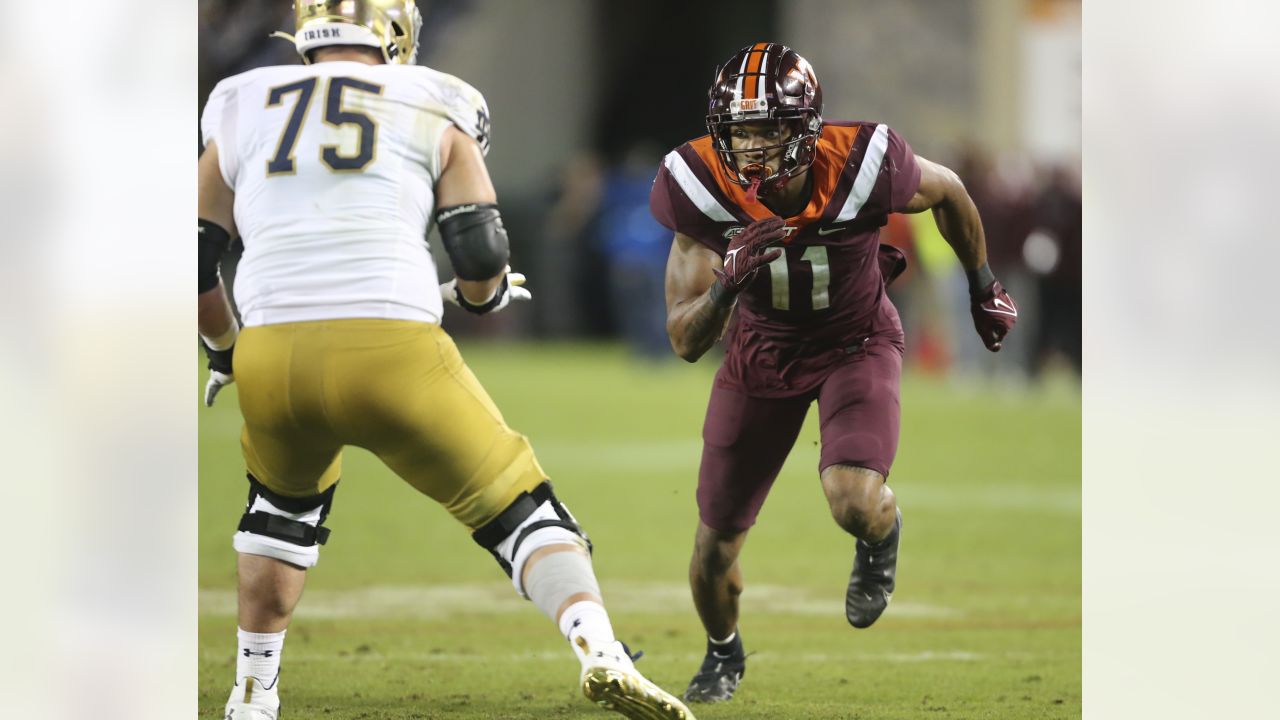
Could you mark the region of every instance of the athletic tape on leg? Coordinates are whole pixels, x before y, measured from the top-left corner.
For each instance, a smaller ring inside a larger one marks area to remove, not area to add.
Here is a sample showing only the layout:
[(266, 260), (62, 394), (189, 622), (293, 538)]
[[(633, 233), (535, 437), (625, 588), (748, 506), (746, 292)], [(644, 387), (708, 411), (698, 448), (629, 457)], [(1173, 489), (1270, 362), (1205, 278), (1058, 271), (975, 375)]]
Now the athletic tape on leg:
[[(532, 553), (540, 548), (555, 544), (571, 544), (586, 549), (586, 542), (579, 534), (561, 526), (544, 527), (530, 533), (519, 543), (519, 547), (515, 549), (516, 541), (525, 527), (541, 521), (560, 521), (560, 517), (551, 501), (544, 501), (517, 528), (498, 544), (494, 551), (510, 564), (512, 571), (512, 583), (517, 592), (523, 596), (528, 597), (523, 586), (522, 579), (524, 566)], [(514, 547), (514, 557), (511, 555)]]
[(561, 551), (543, 555), (529, 569), (525, 587), (525, 594), (546, 616), (555, 621), (559, 610), (569, 598), (582, 593), (589, 593), (599, 598), (600, 590), (589, 558), (583, 553), (572, 551)]

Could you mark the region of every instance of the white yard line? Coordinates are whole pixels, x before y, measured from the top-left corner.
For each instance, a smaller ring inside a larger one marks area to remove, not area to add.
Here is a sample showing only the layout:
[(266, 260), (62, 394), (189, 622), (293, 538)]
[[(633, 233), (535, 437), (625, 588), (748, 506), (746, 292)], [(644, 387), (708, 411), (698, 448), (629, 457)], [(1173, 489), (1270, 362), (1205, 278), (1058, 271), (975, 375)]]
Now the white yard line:
[[(340, 654), (289, 649), (285, 655), (288, 663), (332, 663), (339, 659), (345, 662), (400, 662), (457, 664), (464, 663), (523, 662), (575, 664), (573, 653), (567, 647), (563, 652), (551, 651), (516, 653), (468, 653), (401, 651), (384, 652), (374, 649), (365, 652)], [(780, 662), (824, 665), (854, 663), (895, 663), (900, 664), (930, 662), (973, 662), (986, 660), (987, 656), (973, 652), (953, 650), (927, 650), (911, 653), (813, 653), (791, 654), (775, 652), (753, 652), (750, 657), (757, 662)], [(663, 661), (695, 664), (703, 659), (703, 655), (697, 653), (663, 654)], [(225, 652), (201, 651), (201, 660), (208, 662), (219, 662), (227, 660)]]
[[(503, 583), (392, 587), (380, 586), (347, 590), (308, 589), (296, 612), (297, 617), (315, 619), (370, 618), (440, 619), (464, 615), (522, 613), (531, 611), (529, 605)], [(753, 585), (741, 596), (743, 613), (843, 617), (843, 598), (837, 595), (817, 597), (805, 590), (773, 585)], [(694, 612), (687, 585), (679, 584), (613, 582), (605, 587), (607, 604), (614, 611), (641, 613), (660, 609), (665, 612)], [(235, 616), (236, 592), (229, 589), (200, 589), (199, 594), (199, 613), (208, 616)], [(917, 618), (954, 618), (963, 615), (958, 609), (917, 603), (895, 601), (889, 610), (894, 616)]]

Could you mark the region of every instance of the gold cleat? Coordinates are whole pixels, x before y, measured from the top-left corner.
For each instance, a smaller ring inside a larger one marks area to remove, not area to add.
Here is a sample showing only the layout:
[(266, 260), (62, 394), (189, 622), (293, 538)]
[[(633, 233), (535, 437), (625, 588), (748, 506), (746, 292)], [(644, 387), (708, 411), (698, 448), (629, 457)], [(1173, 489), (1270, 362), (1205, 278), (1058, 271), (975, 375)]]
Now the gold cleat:
[(694, 716), (682, 702), (643, 677), (636, 671), (628, 672), (620, 668), (604, 667), (588, 668), (583, 677), (582, 684), (584, 695), (591, 701), (604, 708), (621, 714), (633, 720), (696, 720)]
[(579, 637), (572, 643), (583, 667), (580, 682), (585, 697), (603, 708), (623, 715), (634, 720), (697, 720), (682, 702), (647, 679), (636, 669), (630, 652), (623, 643), (615, 641), (599, 649), (590, 648), (584, 638)]

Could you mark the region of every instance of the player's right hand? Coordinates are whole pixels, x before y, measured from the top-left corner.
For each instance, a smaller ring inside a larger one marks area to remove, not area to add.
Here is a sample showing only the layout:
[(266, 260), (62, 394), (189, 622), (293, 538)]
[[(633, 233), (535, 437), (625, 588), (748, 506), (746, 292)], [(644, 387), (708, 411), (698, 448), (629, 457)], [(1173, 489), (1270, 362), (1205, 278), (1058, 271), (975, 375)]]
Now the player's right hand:
[(977, 332), (988, 350), (998, 352), (1002, 346), (1002, 341), (1015, 323), (1018, 316), (1018, 310), (1012, 298), (998, 281), (994, 280), (979, 291), (971, 293), (971, 311)]
[(526, 280), (525, 274), (511, 272), (511, 267), (507, 266), (504, 270), (505, 275), (494, 295), (489, 301), (479, 305), (469, 302), (462, 294), (458, 287), (456, 278), (440, 285), (442, 299), (472, 313), (479, 314), (486, 314), (500, 311), (513, 301), (531, 299), (530, 291), (522, 287)]
[(204, 401), (206, 406), (212, 406), (218, 393), (226, 386), (234, 382), (234, 377), (232, 364), (234, 345), (224, 350), (214, 350), (202, 340), (201, 344), (209, 360), (208, 367), (210, 371), (210, 376), (205, 388)]
[(741, 292), (754, 278), (758, 270), (780, 256), (784, 250), (773, 247), (785, 238), (785, 222), (775, 215), (765, 219), (754, 222), (749, 225), (731, 239), (724, 258), (723, 271), (715, 271), (725, 289), (733, 293)]

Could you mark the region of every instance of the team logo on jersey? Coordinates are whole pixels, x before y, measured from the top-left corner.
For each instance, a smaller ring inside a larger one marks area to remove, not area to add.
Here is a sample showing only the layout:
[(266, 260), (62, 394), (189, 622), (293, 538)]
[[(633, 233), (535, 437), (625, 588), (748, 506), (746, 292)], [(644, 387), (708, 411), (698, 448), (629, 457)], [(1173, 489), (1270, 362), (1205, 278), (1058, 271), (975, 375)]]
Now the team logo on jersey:
[[(746, 228), (743, 226), (732, 226), (723, 233), (723, 237), (726, 239), (731, 239)], [(788, 238), (800, 229), (799, 228), (790, 226), (784, 226), (784, 238)]]

